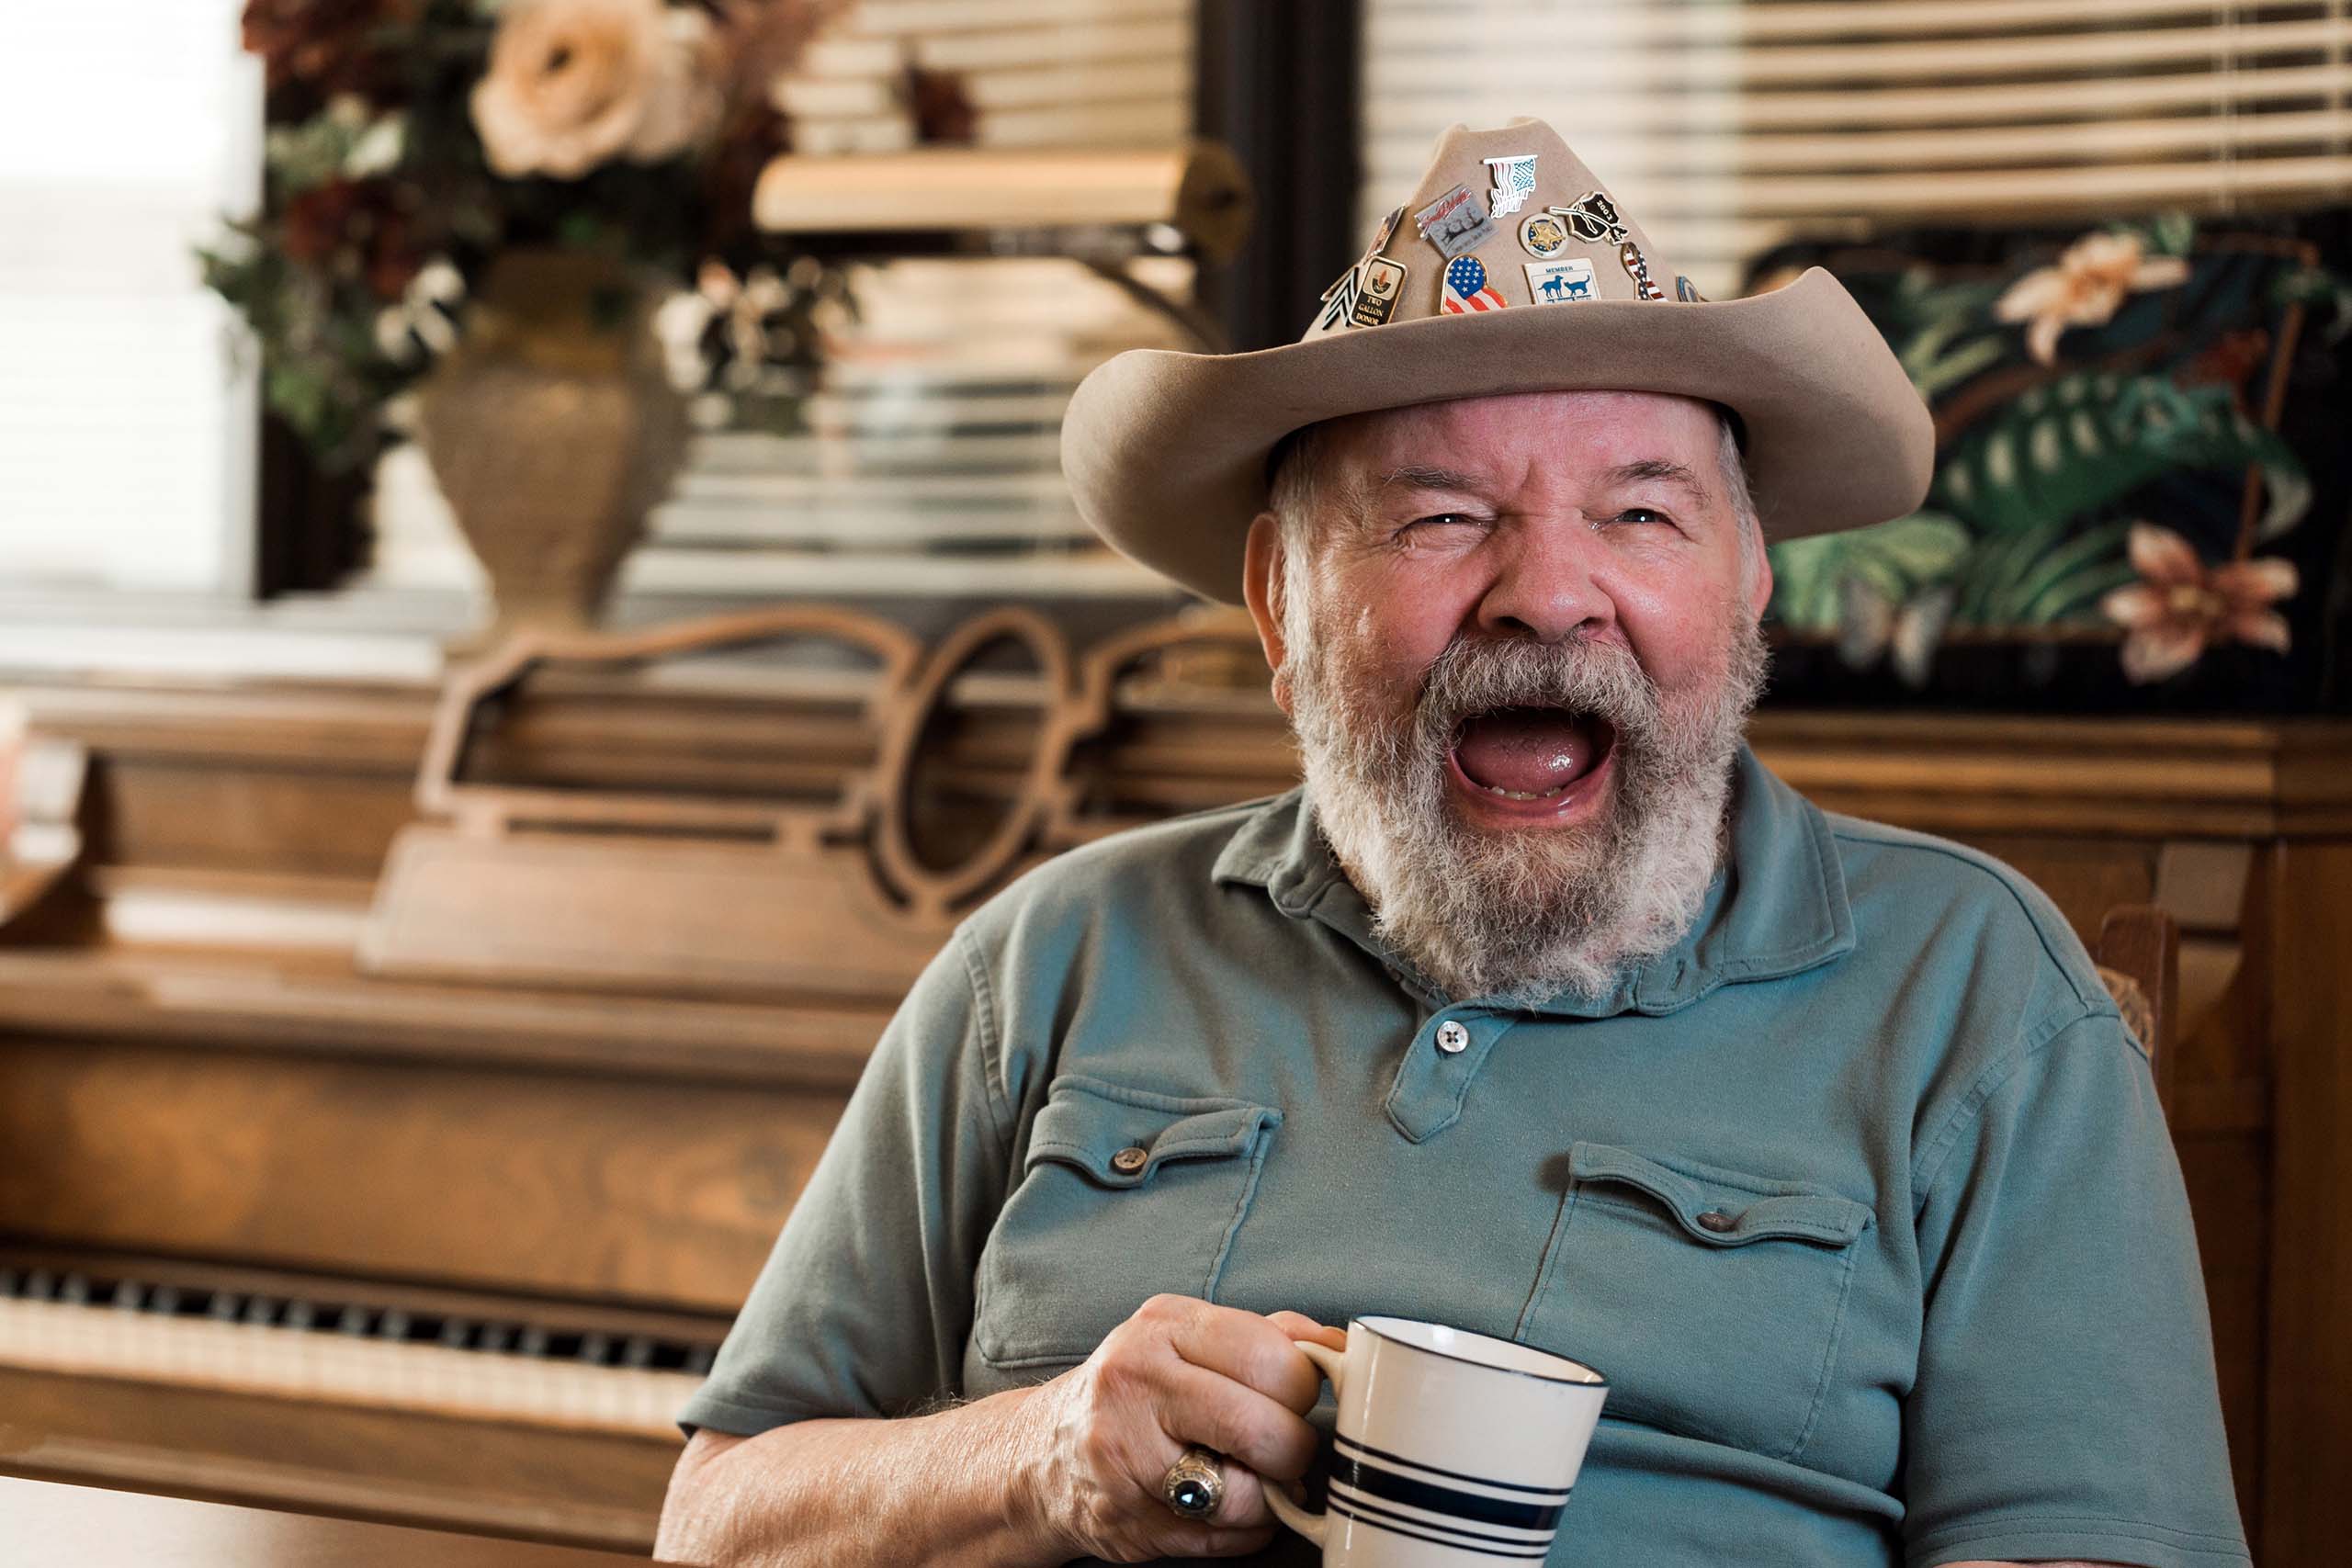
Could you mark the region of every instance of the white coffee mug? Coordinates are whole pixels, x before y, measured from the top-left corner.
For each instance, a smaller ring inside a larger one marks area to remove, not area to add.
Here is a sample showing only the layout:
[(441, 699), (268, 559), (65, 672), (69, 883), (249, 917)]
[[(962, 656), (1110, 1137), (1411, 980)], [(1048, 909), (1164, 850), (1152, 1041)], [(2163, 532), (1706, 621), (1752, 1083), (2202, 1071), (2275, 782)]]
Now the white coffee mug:
[(1339, 1402), (1336, 1447), (1325, 1515), (1309, 1514), (1269, 1484), (1267, 1502), (1283, 1523), (1323, 1548), (1325, 1568), (1497, 1568), (1498, 1560), (1541, 1561), (1548, 1552), (1607, 1394), (1607, 1381), (1590, 1367), (1522, 1345), (1436, 1324), (1375, 1315), (1350, 1321), (1344, 1354), (1306, 1340), (1299, 1347), (1330, 1381)]

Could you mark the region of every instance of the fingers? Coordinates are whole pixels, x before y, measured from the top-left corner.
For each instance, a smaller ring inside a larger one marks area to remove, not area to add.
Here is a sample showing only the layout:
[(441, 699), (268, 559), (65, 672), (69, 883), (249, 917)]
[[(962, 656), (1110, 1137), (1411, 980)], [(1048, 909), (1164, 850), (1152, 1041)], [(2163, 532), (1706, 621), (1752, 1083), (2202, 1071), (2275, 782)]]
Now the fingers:
[[(1079, 1554), (1127, 1562), (1172, 1556), (1225, 1557), (1262, 1550), (1274, 1537), (1265, 1488), (1293, 1482), (1307, 1471), (1317, 1450), (1317, 1433), (1301, 1417), (1317, 1403), (1322, 1378), (1295, 1340), (1343, 1346), (1345, 1337), (1294, 1312), (1268, 1316), (1173, 1295), (1155, 1297), (1110, 1334), (1083, 1366), (1047, 1383), (1038, 1404), (1040, 1505), (1047, 1536)], [(1180, 1518), (1161, 1500), (1161, 1479), (1185, 1446), (1199, 1443), (1223, 1455), (1224, 1495), (1215, 1517), (1204, 1522)]]
[(1321, 1373), (1297, 1348), (1291, 1333), (1270, 1317), (1186, 1298), (1159, 1297), (1147, 1303), (1143, 1311), (1163, 1319), (1170, 1344), (1185, 1361), (1252, 1388), (1299, 1415), (1314, 1407), (1320, 1395)]
[(1311, 1340), (1318, 1342), (1336, 1351), (1343, 1351), (1346, 1348), (1346, 1331), (1341, 1328), (1322, 1325), (1302, 1314), (1290, 1311), (1280, 1311), (1268, 1315), (1268, 1321), (1283, 1330), (1286, 1336), (1294, 1340)]
[(1317, 1434), (1303, 1418), (1266, 1396), (1217, 1373), (1183, 1362), (1168, 1371), (1155, 1414), (1163, 1431), (1179, 1445), (1200, 1442), (1227, 1457), (1228, 1502), (1231, 1500), (1234, 1464), (1278, 1481), (1303, 1476), (1316, 1453)]

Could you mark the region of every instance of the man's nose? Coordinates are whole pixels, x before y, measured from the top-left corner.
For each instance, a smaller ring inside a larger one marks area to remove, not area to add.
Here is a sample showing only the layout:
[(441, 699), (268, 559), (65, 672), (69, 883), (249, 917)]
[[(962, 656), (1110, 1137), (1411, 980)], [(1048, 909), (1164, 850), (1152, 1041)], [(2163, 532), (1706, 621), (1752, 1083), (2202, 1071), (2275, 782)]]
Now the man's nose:
[(1603, 631), (1613, 622), (1613, 604), (1595, 576), (1600, 543), (1581, 518), (1521, 519), (1488, 542), (1495, 562), (1493, 578), (1477, 608), (1481, 630), (1497, 637), (1530, 637), (1546, 643)]

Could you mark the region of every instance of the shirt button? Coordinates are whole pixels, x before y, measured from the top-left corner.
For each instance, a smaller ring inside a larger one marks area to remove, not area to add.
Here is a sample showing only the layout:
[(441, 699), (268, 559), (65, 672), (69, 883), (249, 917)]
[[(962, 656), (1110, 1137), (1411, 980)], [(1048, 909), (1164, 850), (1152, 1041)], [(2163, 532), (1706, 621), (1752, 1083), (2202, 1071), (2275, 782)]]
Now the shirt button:
[(1696, 1223), (1702, 1227), (1713, 1233), (1724, 1233), (1733, 1230), (1737, 1223), (1735, 1217), (1717, 1209), (1696, 1215)]
[(1469, 1032), (1460, 1021), (1449, 1021), (1441, 1026), (1434, 1040), (1439, 1050), (1446, 1055), (1456, 1055), (1466, 1049), (1471, 1043)]
[(1133, 1174), (1142, 1169), (1148, 1162), (1149, 1153), (1141, 1146), (1131, 1146), (1122, 1149), (1113, 1156), (1111, 1161), (1114, 1169), (1123, 1174)]

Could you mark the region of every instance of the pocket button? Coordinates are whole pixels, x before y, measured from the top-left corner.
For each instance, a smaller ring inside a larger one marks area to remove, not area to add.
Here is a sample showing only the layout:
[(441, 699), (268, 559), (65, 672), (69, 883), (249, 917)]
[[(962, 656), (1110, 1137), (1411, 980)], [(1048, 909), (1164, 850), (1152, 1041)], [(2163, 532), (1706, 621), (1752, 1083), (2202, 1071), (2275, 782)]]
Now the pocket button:
[(1737, 1223), (1735, 1217), (1720, 1210), (1713, 1210), (1696, 1215), (1696, 1223), (1702, 1227), (1713, 1233), (1724, 1233), (1733, 1230)]
[(1112, 1156), (1111, 1163), (1114, 1168), (1123, 1174), (1132, 1174), (1143, 1168), (1148, 1158), (1148, 1152), (1141, 1146), (1131, 1145), (1118, 1151)]
[(1449, 1055), (1456, 1055), (1465, 1050), (1471, 1043), (1469, 1032), (1464, 1025), (1454, 1021), (1448, 1021), (1439, 1028), (1435, 1043), (1441, 1052)]

